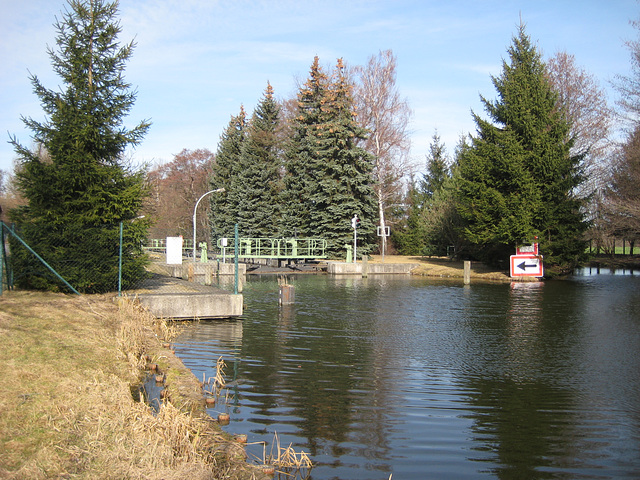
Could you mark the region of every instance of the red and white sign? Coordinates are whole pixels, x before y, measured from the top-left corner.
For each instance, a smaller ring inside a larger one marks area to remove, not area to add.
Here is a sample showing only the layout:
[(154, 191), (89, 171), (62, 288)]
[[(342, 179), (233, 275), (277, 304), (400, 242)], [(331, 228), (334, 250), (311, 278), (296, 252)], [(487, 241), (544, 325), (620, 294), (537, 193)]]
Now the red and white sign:
[(538, 251), (538, 243), (534, 243), (530, 245), (517, 246), (516, 249), (516, 255), (530, 255), (537, 256), (539, 252)]
[(510, 277), (522, 276), (543, 277), (543, 265), (542, 256), (527, 254), (525, 255), (512, 255), (510, 258)]

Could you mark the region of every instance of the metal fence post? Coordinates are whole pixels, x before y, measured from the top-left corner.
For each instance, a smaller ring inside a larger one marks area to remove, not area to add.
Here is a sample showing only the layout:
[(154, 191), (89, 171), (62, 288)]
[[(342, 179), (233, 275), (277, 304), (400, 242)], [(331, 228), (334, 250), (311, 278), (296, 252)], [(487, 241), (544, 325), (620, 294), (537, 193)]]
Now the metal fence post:
[(239, 245), (238, 225), (236, 222), (234, 229), (234, 255), (235, 271), (234, 294), (238, 294), (239, 270), (239, 264), (238, 266), (239, 258), (239, 251), (238, 253)]
[(4, 223), (0, 223), (0, 297), (3, 293), (4, 259), (5, 240), (4, 231)]
[(9, 230), (9, 233), (17, 240), (33, 255), (38, 259), (38, 261), (42, 264), (53, 274), (69, 288), (74, 294), (80, 295), (80, 293), (68, 282), (53, 268), (24, 241), (21, 237), (12, 230)]
[(122, 278), (122, 266), (123, 244), (123, 223), (121, 220), (120, 224), (119, 235), (119, 257), (118, 280), (118, 296), (121, 296)]

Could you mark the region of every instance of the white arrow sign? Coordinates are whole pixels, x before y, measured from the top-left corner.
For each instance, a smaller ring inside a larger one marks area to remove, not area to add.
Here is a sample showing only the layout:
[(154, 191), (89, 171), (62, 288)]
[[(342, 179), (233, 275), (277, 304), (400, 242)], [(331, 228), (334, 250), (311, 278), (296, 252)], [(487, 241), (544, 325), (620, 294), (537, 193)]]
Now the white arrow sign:
[(543, 277), (543, 267), (542, 256), (526, 255), (512, 255), (510, 265), (511, 265), (510, 274), (512, 277), (517, 276), (526, 276)]

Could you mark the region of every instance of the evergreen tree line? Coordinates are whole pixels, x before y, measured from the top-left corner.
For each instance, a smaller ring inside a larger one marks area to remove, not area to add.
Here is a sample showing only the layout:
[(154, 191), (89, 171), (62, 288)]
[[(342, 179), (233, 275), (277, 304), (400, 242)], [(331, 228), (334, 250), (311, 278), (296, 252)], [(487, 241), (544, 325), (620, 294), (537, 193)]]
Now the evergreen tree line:
[[(588, 195), (579, 195), (584, 176), (584, 153), (571, 152), (575, 139), (570, 133), (571, 124), (548, 77), (546, 66), (521, 25), (508, 51), (509, 60), (504, 62), (502, 75), (492, 78), (499, 96), (495, 102), (482, 97), (488, 120), (473, 112), (477, 133), (461, 139), (451, 163), (437, 133), (430, 148), (426, 174), (408, 190), (404, 209), (392, 208), (396, 227), (391, 239), (400, 253), (410, 255), (449, 255), (476, 259), (504, 269), (516, 246), (539, 242), (549, 274), (566, 274), (586, 259)], [(339, 254), (352, 237), (350, 218), (357, 213), (362, 220), (361, 238), (364, 254), (373, 250), (375, 238), (375, 204), (371, 171), (375, 159), (357, 145), (367, 134), (354, 117), (351, 89), (340, 60), (330, 78), (321, 70), (316, 57), (307, 80), (298, 93), (296, 115), (284, 126), (270, 86), (249, 121), (243, 111), (231, 121), (221, 138), (210, 188), (225, 188), (226, 194), (213, 197), (211, 213), (212, 237), (230, 236), (233, 223), (238, 223), (242, 237), (311, 236), (328, 239), (332, 254)]]
[[(592, 214), (590, 194), (580, 193), (585, 179), (585, 152), (573, 149), (572, 123), (548, 78), (546, 65), (521, 26), (511, 45), (500, 76), (491, 78), (498, 94), (496, 100), (482, 99), (488, 120), (473, 112), (477, 132), (461, 139), (451, 162), (436, 133), (430, 149), (427, 174), (410, 188), (403, 206), (387, 205), (395, 224), (393, 240), (401, 254), (452, 254), (475, 259), (503, 267), (517, 245), (539, 242), (547, 273), (565, 274), (585, 259), (586, 234)], [(117, 262), (117, 252), (105, 246), (99, 227), (126, 223), (124, 267), (132, 279), (144, 270), (145, 259), (139, 247), (148, 229), (149, 219), (139, 219), (148, 192), (145, 169), (133, 169), (124, 159), (125, 149), (140, 142), (151, 124), (145, 120), (130, 130), (122, 125), (136, 98), (122, 75), (134, 44), (118, 45), (117, 3), (100, 0), (70, 0), (68, 10), (57, 25), (57, 51), (49, 50), (54, 68), (65, 88), (49, 90), (33, 75), (30, 80), (48, 118), (42, 123), (26, 117), (23, 122), (32, 130), (36, 148), (30, 150), (11, 138), (20, 161), (15, 183), (29, 203), (11, 212), (12, 220), (20, 223), (27, 241), (39, 252), (55, 252), (61, 262), (97, 248), (112, 269)], [(358, 251), (366, 255), (374, 250), (378, 220), (374, 170), (377, 160), (361, 146), (368, 133), (357, 121), (350, 78), (341, 60), (327, 74), (315, 57), (306, 82), (300, 87), (292, 115), (285, 115), (270, 85), (249, 119), (243, 109), (231, 119), (220, 140), (209, 185), (211, 189), (225, 188), (222, 194), (211, 195), (211, 238), (231, 237), (236, 223), (242, 237), (311, 237), (327, 239), (331, 256), (341, 256), (354, 237), (350, 219), (356, 214), (360, 219)], [(634, 174), (637, 170), (637, 140), (621, 152), (609, 196), (618, 203), (619, 230), (629, 231), (628, 217), (638, 218)], [(85, 291), (103, 291), (110, 288), (106, 279), (84, 285)], [(75, 232), (73, 245), (61, 246), (60, 239), (68, 225)], [(88, 256), (84, 269), (90, 271), (94, 264)], [(86, 280), (86, 270), (71, 274)], [(639, 135), (637, 126), (629, 136), (635, 141)]]
[(213, 239), (232, 236), (237, 223), (240, 236), (269, 238), (278, 237), (320, 238), (327, 240), (329, 256), (344, 255), (345, 245), (352, 244), (353, 232), (350, 219), (356, 214), (361, 220), (358, 235), (359, 252), (368, 253), (374, 247), (376, 215), (373, 187), (373, 157), (357, 144), (368, 133), (359, 126), (355, 116), (352, 88), (340, 59), (330, 76), (326, 74), (315, 56), (308, 78), (298, 93), (294, 117), (288, 121), (284, 121), (282, 109), (274, 97), (273, 88), (269, 85), (249, 120), (243, 108), (231, 119), (221, 138), (215, 157), (210, 186), (212, 190), (222, 188), (225, 192), (211, 196), (210, 220)]
[(427, 172), (420, 181), (414, 182), (408, 197), (407, 227), (394, 236), (401, 253), (417, 255), (442, 255), (454, 253), (459, 257), (474, 258), (495, 266), (506, 268), (516, 246), (539, 243), (547, 271), (550, 275), (567, 274), (586, 259), (586, 232), (590, 225), (586, 218), (589, 198), (578, 194), (580, 185), (584, 182), (584, 154), (572, 154), (571, 148), (575, 140), (569, 133), (571, 125), (548, 78), (545, 64), (521, 25), (510, 47), (500, 76), (491, 78), (499, 96), (494, 102), (481, 96), (488, 120), (475, 113), (476, 134), (461, 139), (452, 162), (448, 160), (445, 149), (437, 134), (433, 137), (427, 163)]

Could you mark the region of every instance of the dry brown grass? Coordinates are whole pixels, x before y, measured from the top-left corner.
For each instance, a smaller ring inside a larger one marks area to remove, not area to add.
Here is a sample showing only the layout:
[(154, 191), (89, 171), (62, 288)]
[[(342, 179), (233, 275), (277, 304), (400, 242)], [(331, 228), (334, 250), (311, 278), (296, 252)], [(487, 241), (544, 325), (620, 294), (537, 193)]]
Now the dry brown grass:
[(266, 454), (266, 445), (264, 445), (262, 463), (265, 465), (272, 465), (277, 468), (278, 473), (281, 473), (289, 478), (302, 479), (308, 478), (313, 467), (313, 463), (307, 453), (303, 451), (296, 452), (290, 443), (287, 447), (281, 446), (279, 437), (276, 431), (271, 447), (269, 454)]
[[(418, 265), (410, 272), (415, 275), (429, 276), (445, 278), (464, 278), (464, 262), (451, 260), (445, 257), (430, 257), (414, 256), (386, 255), (384, 261), (386, 263), (410, 263)], [(471, 280), (478, 280), (508, 282), (512, 281), (507, 272), (499, 271), (489, 268), (479, 262), (472, 262), (471, 267)], [(373, 263), (380, 263), (382, 260), (380, 255), (373, 255), (370, 260)]]
[[(222, 432), (212, 420), (204, 414), (202, 392), (197, 381), (162, 343), (175, 333), (175, 327), (155, 319), (129, 300), (115, 304), (109, 296), (73, 297), (55, 294), (9, 292), (0, 297), (0, 362), (4, 367), (0, 390), (0, 478), (15, 479), (75, 478), (80, 479), (167, 479), (260, 478), (259, 470), (246, 466), (243, 448)], [(155, 417), (150, 408), (132, 398), (132, 386), (136, 385), (148, 360), (158, 363), (166, 373), (169, 400)]]

